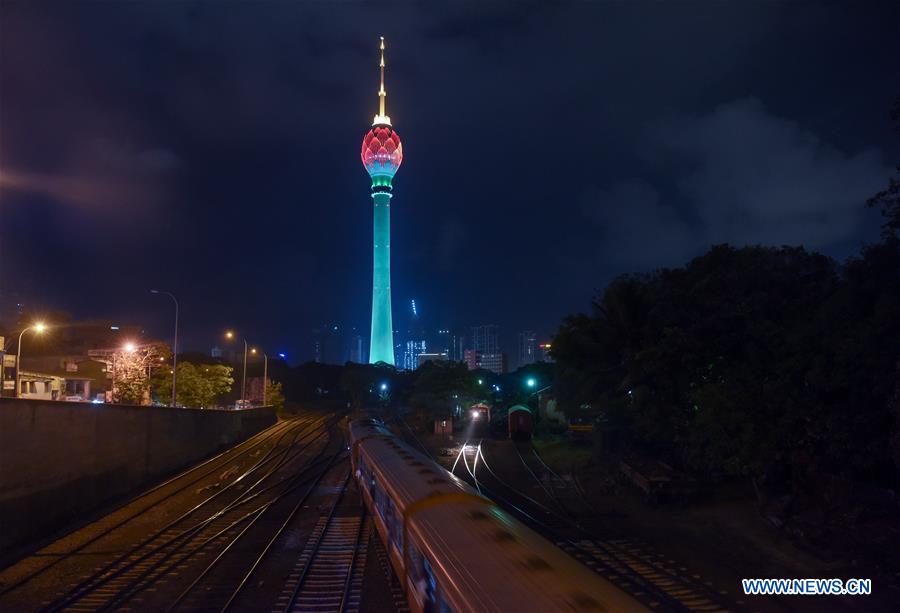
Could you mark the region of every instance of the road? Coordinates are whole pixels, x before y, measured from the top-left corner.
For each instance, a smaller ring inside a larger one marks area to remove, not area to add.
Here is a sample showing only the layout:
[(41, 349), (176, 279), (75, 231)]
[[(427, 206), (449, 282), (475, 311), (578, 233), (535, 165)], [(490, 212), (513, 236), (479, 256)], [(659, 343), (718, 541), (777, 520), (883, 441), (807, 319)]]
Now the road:
[(63, 537), (0, 572), (0, 610), (155, 610), (388, 611), (406, 608), (351, 478), (345, 437), (335, 415), (307, 414), (279, 423), (239, 445), (188, 470), (129, 501), (107, 515)]

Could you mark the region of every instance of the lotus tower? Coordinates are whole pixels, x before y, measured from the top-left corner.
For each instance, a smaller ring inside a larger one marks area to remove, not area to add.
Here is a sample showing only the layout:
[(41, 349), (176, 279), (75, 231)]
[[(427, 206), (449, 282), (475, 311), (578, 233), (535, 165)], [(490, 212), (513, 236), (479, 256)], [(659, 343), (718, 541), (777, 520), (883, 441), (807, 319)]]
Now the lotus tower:
[(386, 115), (384, 77), (385, 68), (384, 53), (385, 46), (383, 36), (380, 43), (380, 69), (379, 112), (374, 118), (372, 127), (365, 136), (362, 144), (361, 159), (371, 179), (371, 196), (373, 200), (374, 218), (372, 314), (369, 363), (384, 362), (391, 365), (395, 365), (394, 352), (391, 297), (390, 244), (390, 204), (392, 196), (392, 180), (402, 161), (403, 156), (400, 138), (392, 126), (390, 117)]

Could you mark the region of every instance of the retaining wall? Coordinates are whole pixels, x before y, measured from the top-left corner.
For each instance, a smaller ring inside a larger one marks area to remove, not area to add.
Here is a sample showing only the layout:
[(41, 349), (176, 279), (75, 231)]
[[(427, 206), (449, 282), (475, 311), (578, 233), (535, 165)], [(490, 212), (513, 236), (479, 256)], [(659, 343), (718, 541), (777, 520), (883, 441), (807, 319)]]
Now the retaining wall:
[(0, 556), (11, 549), (46, 536), (92, 510), (148, 486), (246, 438), (276, 422), (274, 409), (266, 407), (237, 411), (95, 404), (0, 398)]

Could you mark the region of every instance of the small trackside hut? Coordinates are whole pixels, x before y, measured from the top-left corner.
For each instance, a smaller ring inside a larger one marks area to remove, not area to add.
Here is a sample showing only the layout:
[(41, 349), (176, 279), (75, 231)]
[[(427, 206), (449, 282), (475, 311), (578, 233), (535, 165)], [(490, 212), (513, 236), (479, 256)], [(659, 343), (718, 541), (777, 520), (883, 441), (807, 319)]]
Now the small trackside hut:
[(534, 423), (532, 411), (528, 407), (521, 405), (515, 405), (509, 409), (507, 418), (508, 422), (508, 435), (510, 439), (517, 440), (530, 440), (532, 436), (533, 432)]

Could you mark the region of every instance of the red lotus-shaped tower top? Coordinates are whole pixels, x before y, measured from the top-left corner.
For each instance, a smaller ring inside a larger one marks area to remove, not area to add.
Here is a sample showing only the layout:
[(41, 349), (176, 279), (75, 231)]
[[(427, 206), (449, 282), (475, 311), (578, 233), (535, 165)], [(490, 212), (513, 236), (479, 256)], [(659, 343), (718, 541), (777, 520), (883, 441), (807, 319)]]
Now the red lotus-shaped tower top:
[(389, 125), (375, 125), (365, 136), (362, 144), (361, 157), (363, 164), (370, 175), (383, 174), (394, 175), (402, 162), (403, 157), (401, 141), (396, 131)]
[(363, 163), (370, 176), (379, 175), (393, 177), (402, 162), (402, 146), (399, 136), (392, 128), (390, 117), (386, 115), (385, 108), (386, 92), (384, 86), (384, 40), (382, 36), (380, 45), (381, 55), (380, 65), (381, 81), (379, 92), (379, 113), (374, 117), (372, 129), (365, 136), (362, 144), (361, 157)]

